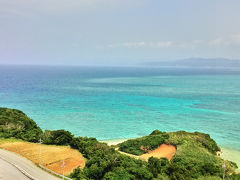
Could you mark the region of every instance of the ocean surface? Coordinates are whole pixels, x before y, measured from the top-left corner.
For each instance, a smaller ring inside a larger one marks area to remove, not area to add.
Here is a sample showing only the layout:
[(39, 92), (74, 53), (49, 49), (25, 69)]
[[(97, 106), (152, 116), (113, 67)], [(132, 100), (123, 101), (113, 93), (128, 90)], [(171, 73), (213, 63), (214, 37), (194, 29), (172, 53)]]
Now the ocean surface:
[(177, 69), (170, 68), (136, 67), (84, 67), (38, 66), (12, 66), (0, 65), (0, 106), (19, 109), (23, 111), (39, 125), (43, 129), (65, 129), (70, 131), (77, 136), (88, 136), (95, 137), (100, 140), (132, 138), (146, 135), (157, 129), (164, 131), (177, 131), (182, 130), (194, 132), (198, 131), (210, 134), (217, 142), (220, 146), (230, 148), (240, 152), (240, 70), (206, 69), (205, 70), (181, 68)]

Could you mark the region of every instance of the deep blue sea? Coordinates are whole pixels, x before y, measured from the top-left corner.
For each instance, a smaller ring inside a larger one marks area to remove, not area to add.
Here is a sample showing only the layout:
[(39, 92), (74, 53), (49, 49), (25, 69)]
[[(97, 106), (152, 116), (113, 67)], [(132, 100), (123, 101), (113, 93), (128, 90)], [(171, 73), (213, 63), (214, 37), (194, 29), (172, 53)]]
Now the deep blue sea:
[(174, 131), (183, 130), (192, 132), (197, 131), (208, 133), (216, 140), (219, 145), (240, 151), (240, 71), (236, 70), (210, 69), (203, 70), (182, 68), (176, 69), (169, 68), (135, 67), (89, 67), (33, 66), (12, 66), (0, 65), (0, 106), (19, 109), (23, 111), (36, 122), (43, 129), (65, 129), (70, 131), (77, 136), (90, 136), (95, 137), (100, 140), (130, 138), (146, 135), (157, 129), (164, 131)]

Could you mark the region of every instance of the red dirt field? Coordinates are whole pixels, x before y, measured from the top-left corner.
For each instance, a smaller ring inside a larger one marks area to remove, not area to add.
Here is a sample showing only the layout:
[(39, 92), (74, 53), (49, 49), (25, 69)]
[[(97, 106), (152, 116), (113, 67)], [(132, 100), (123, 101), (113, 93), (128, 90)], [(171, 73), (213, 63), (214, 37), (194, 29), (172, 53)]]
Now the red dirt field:
[[(150, 157), (163, 158), (165, 157), (166, 158), (170, 161), (174, 155), (176, 151), (176, 150), (175, 146), (171, 145), (161, 144), (163, 145), (160, 145), (157, 149), (150, 151), (149, 152), (139, 156), (127, 153), (120, 151), (119, 152), (123, 154), (127, 155), (136, 159), (138, 159), (148, 161), (148, 160)], [(118, 150), (118, 148), (115, 149)]]
[(171, 160), (174, 155), (176, 151), (176, 150), (175, 146), (163, 144), (161, 145), (156, 149), (151, 151), (150, 151), (147, 153), (140, 156), (139, 155), (139, 159), (143, 159), (148, 160), (148, 158), (152, 157), (152, 156), (157, 158), (161, 158), (164, 157), (168, 159), (169, 160)]

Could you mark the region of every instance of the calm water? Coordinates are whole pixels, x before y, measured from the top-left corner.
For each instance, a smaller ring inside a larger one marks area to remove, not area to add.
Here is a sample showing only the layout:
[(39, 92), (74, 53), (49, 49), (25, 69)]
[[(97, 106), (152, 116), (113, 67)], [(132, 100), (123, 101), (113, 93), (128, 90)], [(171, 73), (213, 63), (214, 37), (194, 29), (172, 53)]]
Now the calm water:
[(159, 129), (163, 131), (175, 131), (180, 130), (205, 132), (210, 134), (221, 146), (230, 147), (240, 151), (240, 71), (212, 70), (199, 71), (201, 70), (143, 68), (89, 67), (59, 67), (15, 66), (0, 66), (0, 106), (19, 109), (25, 112), (30, 117), (36, 121), (41, 128), (46, 129), (67, 129), (76, 135), (97, 137), (99, 140), (129, 138), (142, 136), (150, 133), (155, 129)]

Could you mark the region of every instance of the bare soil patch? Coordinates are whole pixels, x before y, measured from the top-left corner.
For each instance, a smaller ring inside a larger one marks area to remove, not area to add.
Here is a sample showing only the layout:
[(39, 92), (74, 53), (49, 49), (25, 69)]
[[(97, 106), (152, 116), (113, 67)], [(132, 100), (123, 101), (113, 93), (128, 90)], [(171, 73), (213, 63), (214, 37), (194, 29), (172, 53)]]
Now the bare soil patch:
[[(161, 158), (166, 158), (170, 161), (173, 157), (176, 151), (176, 147), (172, 145), (169, 145), (164, 144), (160, 145), (157, 149), (150, 151), (148, 151), (148, 152), (144, 154), (139, 156), (135, 155), (134, 155), (120, 151), (119, 152), (123, 154), (127, 155), (136, 159), (138, 159), (148, 161), (149, 158), (151, 157), (155, 157), (160, 159)], [(118, 150), (118, 148), (115, 149)]]
[(161, 158), (165, 157), (166, 158), (170, 161), (174, 155), (176, 151), (176, 147), (171, 145), (161, 144), (163, 145), (160, 145), (157, 149), (147, 152), (147, 153), (140, 156), (140, 159), (143, 159), (148, 160), (148, 158), (152, 157), (152, 156), (160, 159)]

